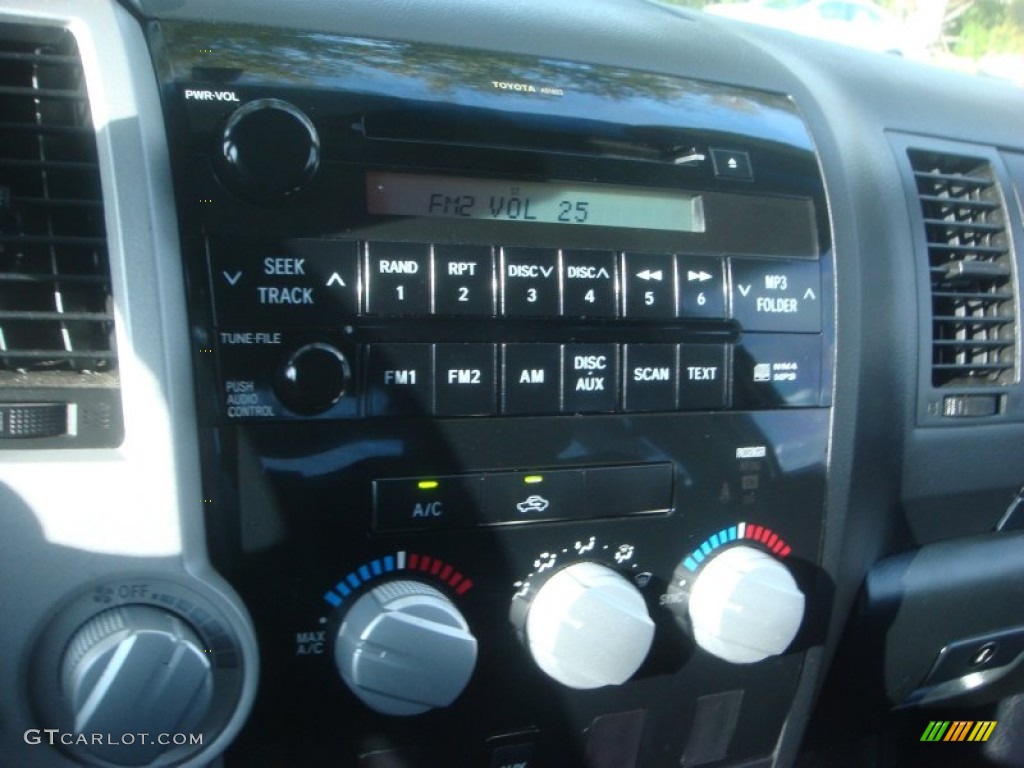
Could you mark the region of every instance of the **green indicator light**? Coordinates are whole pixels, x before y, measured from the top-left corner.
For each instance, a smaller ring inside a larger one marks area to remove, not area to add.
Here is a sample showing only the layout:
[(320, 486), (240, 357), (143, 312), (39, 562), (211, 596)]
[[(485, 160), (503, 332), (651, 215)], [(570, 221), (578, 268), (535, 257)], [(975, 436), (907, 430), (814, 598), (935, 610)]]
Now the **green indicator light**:
[(437, 488), (440, 484), (434, 480), (424, 480), (417, 483), (417, 487), (422, 490), (429, 490)]
[(529, 484), (535, 484), (543, 482), (543, 476), (539, 475), (529, 475), (524, 477), (524, 483)]

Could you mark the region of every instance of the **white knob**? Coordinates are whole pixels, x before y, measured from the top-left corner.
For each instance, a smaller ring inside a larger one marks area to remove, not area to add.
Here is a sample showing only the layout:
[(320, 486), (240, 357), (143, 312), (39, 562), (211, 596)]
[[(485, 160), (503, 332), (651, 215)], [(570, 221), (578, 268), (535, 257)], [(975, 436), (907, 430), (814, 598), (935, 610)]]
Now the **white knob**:
[[(79, 733), (177, 733), (197, 730), (208, 711), (213, 697), (213, 684), (210, 657), (196, 633), (176, 615), (158, 608), (144, 605), (127, 605), (106, 610), (88, 621), (74, 635), (66, 647), (61, 674), (63, 691), (73, 714), (74, 730)], [(104, 760), (123, 765), (147, 765), (166, 750), (155, 740), (140, 740), (126, 744), (91, 744), (85, 749)]]
[(720, 658), (733, 663), (753, 663), (784, 652), (792, 642), (803, 620), (805, 599), (787, 568), (776, 559), (758, 549), (742, 545), (724, 550), (703, 567), (691, 589), (688, 608), (691, 625), (697, 645)]
[(335, 648), (335, 662), (344, 681), (357, 697), (375, 711), (388, 715), (414, 715), (451, 704), (467, 685), (476, 664), (477, 643), (461, 613), (445, 595), (433, 587), (414, 580), (386, 582), (359, 597), (345, 616), (338, 633)]
[(553, 679), (571, 688), (588, 689), (625, 683), (645, 660), (653, 640), (654, 624), (647, 611), (646, 604), (638, 589), (609, 567), (593, 562), (578, 562), (556, 573), (541, 587), (529, 606), (525, 624), (525, 637), (528, 648), (538, 666)]

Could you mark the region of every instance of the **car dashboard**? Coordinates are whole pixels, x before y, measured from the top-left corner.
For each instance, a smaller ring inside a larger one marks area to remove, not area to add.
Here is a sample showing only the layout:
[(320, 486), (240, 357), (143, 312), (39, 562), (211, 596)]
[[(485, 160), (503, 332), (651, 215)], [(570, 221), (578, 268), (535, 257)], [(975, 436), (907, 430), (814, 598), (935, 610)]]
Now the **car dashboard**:
[(7, 619), (0, 663), (0, 754), (13, 766), (535, 766), (1022, 765), (1016, 701), (1024, 687), (1024, 386), (1021, 382), (1020, 243), (1024, 242), (1024, 94), (1011, 86), (648, 2), (611, 0), (566, 7), (536, 2), (203, 2), (3, 0), (0, 20), (0, 480), (5, 522), (0, 590)]

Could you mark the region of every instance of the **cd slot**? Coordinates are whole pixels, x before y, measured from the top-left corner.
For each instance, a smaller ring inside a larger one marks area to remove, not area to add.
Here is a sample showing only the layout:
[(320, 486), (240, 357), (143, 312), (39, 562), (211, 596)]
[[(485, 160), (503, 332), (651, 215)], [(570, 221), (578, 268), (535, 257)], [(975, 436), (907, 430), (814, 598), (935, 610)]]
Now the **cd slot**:
[(367, 140), (563, 154), (674, 165), (696, 151), (681, 132), (649, 126), (632, 126), (595, 120), (571, 119), (561, 116), (460, 107), (440, 109), (432, 105), (424, 108), (377, 112), (363, 117), (356, 127)]

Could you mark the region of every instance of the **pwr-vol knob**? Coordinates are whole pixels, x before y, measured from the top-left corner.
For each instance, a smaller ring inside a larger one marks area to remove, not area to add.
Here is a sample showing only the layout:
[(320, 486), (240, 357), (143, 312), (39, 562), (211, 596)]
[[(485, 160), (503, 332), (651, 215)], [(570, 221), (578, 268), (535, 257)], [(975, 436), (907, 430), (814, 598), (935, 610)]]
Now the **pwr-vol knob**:
[(320, 140), (315, 126), (306, 114), (290, 103), (279, 99), (268, 98), (248, 102), (233, 113), (228, 120), (213, 152), (214, 162), (218, 177), (231, 191), (248, 200), (266, 203), (280, 200), (298, 191), (310, 182), (318, 170), (320, 161)]
[(477, 642), (459, 609), (438, 589), (417, 580), (398, 580), (383, 583), (360, 596), (344, 616), (335, 641), (335, 660), (343, 681), (359, 699), (375, 711), (388, 715), (414, 715), (452, 704), (469, 682), (477, 660)]
[(646, 658), (652, 644), (655, 626), (649, 615), (645, 601), (639, 590), (610, 567), (594, 562), (584, 561), (575, 563), (553, 574), (539, 589), (530, 601), (521, 630), (525, 644), (537, 665), (548, 675), (563, 685), (577, 689), (589, 689), (621, 684), (633, 676)]
[(733, 663), (752, 663), (785, 652), (794, 639), (802, 623), (805, 607), (805, 598), (787, 567), (764, 551), (744, 545), (724, 549), (701, 568), (690, 590), (687, 611), (694, 638), (700, 647), (718, 657)]

